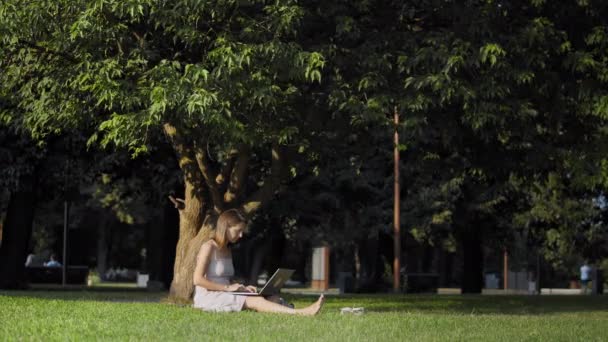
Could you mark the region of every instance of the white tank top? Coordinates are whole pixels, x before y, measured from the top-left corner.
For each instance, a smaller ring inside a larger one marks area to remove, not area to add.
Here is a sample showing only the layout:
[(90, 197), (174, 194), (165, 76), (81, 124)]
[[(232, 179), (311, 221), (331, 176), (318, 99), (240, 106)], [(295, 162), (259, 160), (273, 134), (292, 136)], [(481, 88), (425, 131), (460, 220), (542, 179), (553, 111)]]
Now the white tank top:
[(233, 262), (231, 257), (223, 258), (217, 258), (217, 249), (215, 248), (208, 266), (206, 274), (206, 278), (213, 282), (219, 283), (225, 285), (230, 284), (230, 279), (234, 274), (234, 269)]
[[(226, 285), (230, 285), (230, 279), (234, 274), (234, 269), (232, 259), (231, 257), (225, 258), (217, 258), (217, 248), (214, 247), (214, 250), (211, 256), (206, 272), (206, 278), (211, 281), (219, 284)], [(205, 288), (200, 286), (195, 286), (195, 303), (198, 296), (202, 296), (209, 291)]]

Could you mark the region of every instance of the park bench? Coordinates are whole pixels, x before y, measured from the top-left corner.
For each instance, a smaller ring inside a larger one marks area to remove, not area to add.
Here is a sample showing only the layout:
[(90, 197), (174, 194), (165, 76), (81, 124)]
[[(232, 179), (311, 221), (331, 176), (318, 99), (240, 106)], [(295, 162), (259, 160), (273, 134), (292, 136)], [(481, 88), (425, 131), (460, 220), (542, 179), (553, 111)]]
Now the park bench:
[[(26, 267), (26, 276), (30, 284), (31, 283), (41, 283), (62, 284), (62, 267), (55, 267), (33, 266), (31, 267)], [(66, 270), (66, 284), (86, 284), (88, 276), (89, 270), (88, 266), (68, 266)]]

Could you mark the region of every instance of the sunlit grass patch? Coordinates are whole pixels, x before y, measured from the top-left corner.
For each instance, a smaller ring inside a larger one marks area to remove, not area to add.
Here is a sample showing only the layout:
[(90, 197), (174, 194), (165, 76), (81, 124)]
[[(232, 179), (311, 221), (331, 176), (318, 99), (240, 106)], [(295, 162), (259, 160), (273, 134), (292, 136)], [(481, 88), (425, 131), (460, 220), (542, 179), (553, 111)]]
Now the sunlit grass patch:
[[(568, 297), (530, 296), (455, 296), (371, 295), (329, 296), (320, 315), (313, 317), (297, 317), (249, 312), (220, 314), (203, 312), (189, 307), (165, 304), (160, 302), (166, 294), (131, 291), (126, 292), (56, 291), (0, 292), (0, 340), (115, 340), (206, 340), (210, 339), (243, 340), (383, 340), (508, 340), (534, 339), (557, 340), (600, 340), (604, 338), (608, 321), (608, 301), (607, 297), (575, 296)], [(287, 295), (287, 299), (298, 307), (312, 303), (316, 297)], [(348, 306), (365, 307), (366, 313), (360, 316), (340, 314), (340, 308)]]

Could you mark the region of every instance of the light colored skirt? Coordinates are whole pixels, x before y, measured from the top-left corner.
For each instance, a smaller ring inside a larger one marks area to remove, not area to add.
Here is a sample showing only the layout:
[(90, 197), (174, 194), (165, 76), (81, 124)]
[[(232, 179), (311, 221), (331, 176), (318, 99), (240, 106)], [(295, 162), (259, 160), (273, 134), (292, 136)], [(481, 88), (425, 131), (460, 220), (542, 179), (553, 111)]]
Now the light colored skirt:
[(209, 291), (202, 287), (196, 286), (195, 288), (194, 303), (192, 307), (206, 311), (217, 312), (235, 312), (242, 311), (245, 303), (246, 296), (235, 295), (228, 292), (216, 291)]

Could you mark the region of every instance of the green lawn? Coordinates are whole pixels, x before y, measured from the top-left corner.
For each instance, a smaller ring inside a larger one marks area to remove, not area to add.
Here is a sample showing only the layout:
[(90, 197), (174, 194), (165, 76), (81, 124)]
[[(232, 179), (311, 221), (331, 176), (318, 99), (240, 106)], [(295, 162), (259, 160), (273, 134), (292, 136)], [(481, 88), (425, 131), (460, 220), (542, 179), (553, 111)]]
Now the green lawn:
[[(248, 312), (215, 314), (202, 312), (191, 308), (158, 303), (163, 294), (130, 291), (126, 292), (50, 291), (10, 292), (0, 292), (0, 340), (193, 340), (263, 340), (296, 341), (321, 340), (329, 341), (372, 340), (493, 340), (608, 341), (608, 296), (593, 297), (589, 296), (506, 296), (358, 295), (346, 297), (329, 297), (320, 315), (313, 317), (298, 317)], [(339, 309), (346, 306), (363, 306), (367, 311), (363, 316), (340, 315)], [(288, 296), (298, 307), (312, 302), (315, 297)]]

